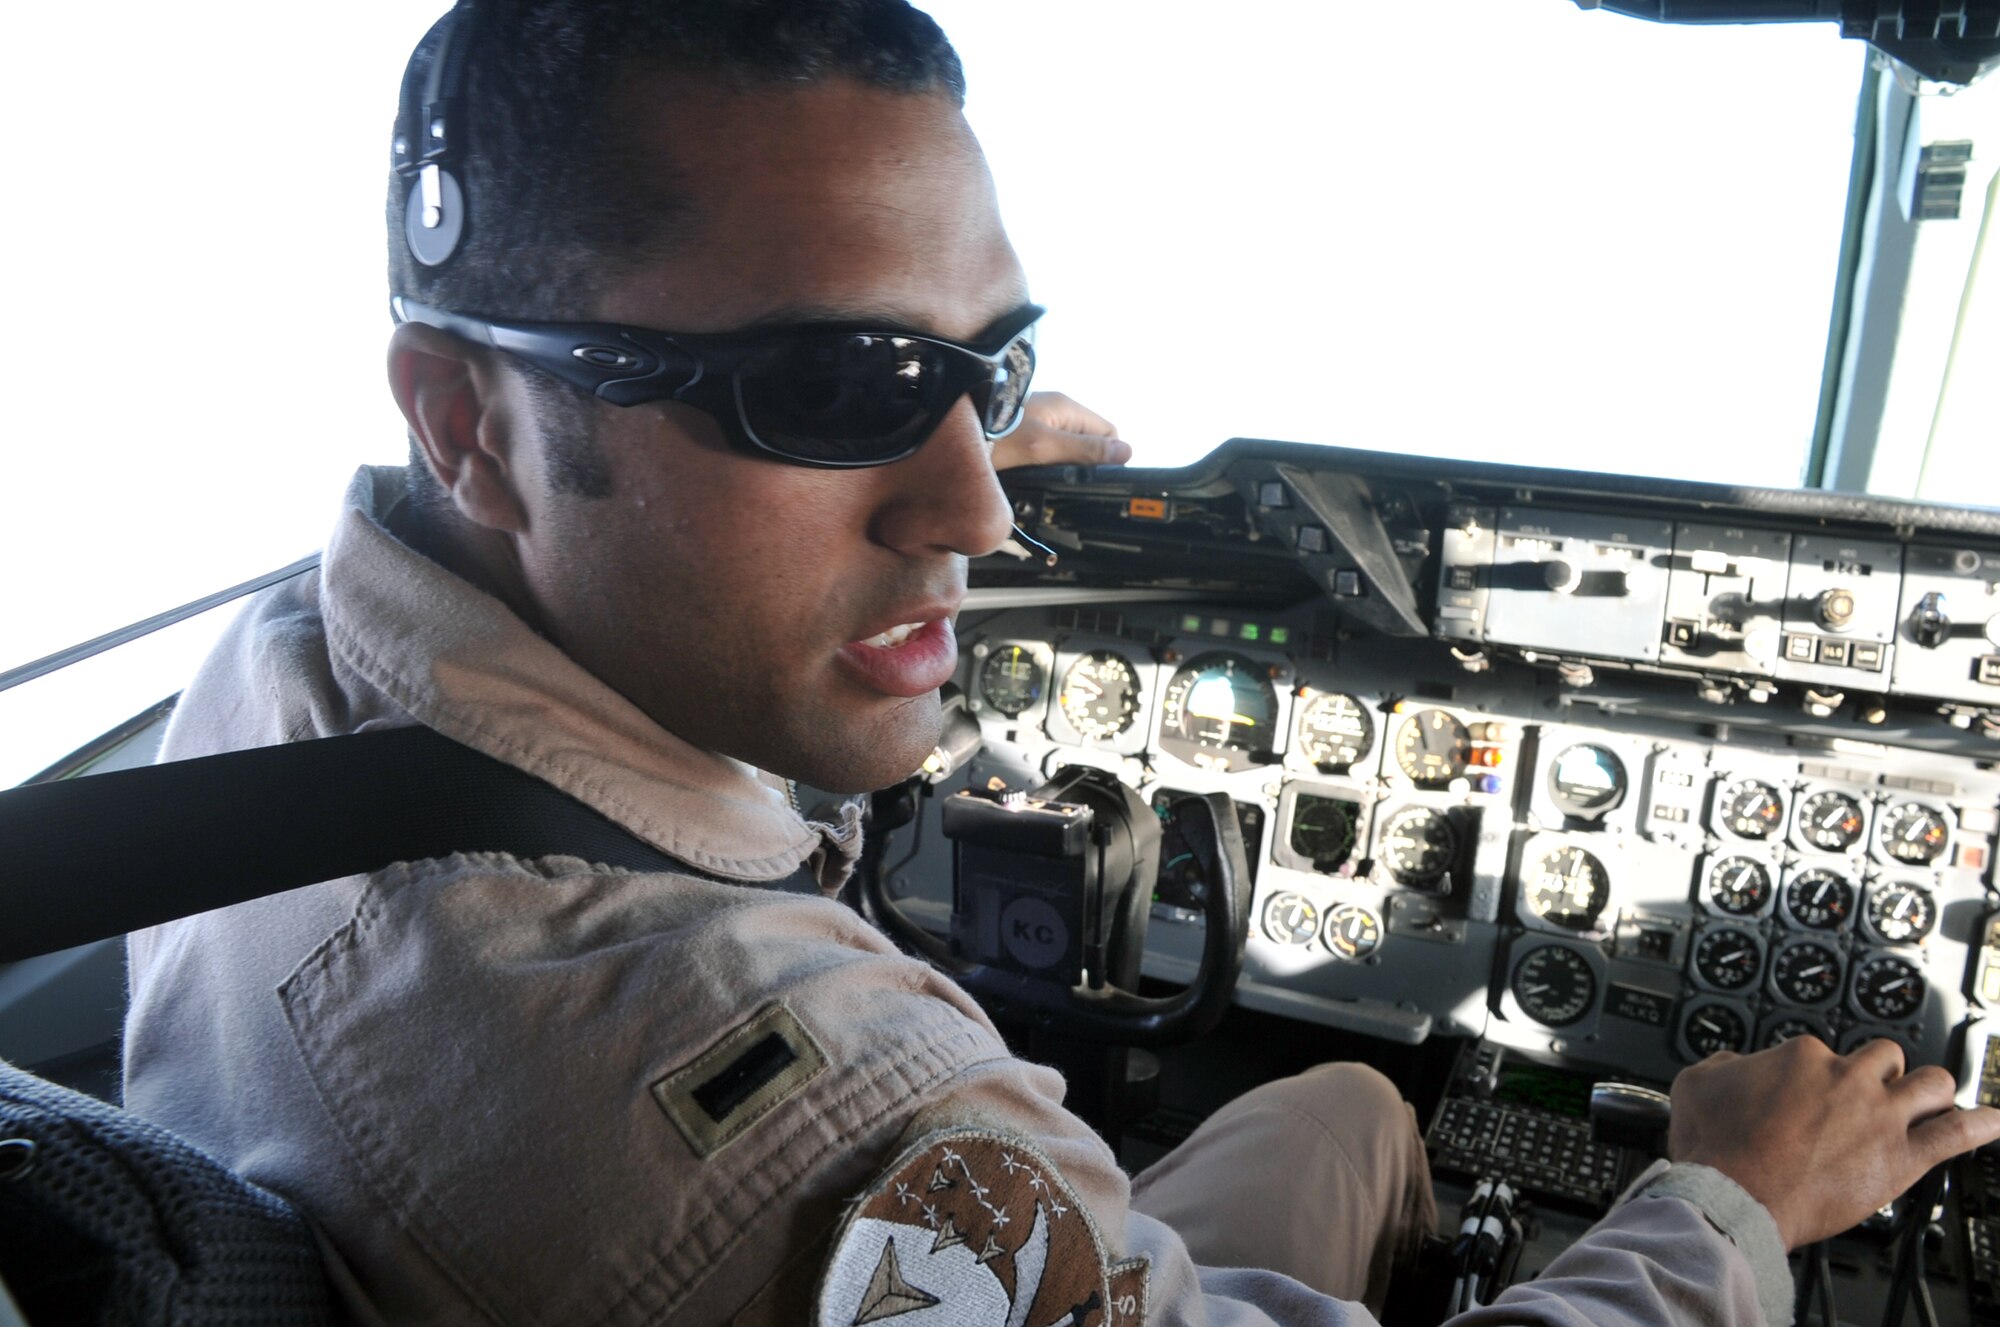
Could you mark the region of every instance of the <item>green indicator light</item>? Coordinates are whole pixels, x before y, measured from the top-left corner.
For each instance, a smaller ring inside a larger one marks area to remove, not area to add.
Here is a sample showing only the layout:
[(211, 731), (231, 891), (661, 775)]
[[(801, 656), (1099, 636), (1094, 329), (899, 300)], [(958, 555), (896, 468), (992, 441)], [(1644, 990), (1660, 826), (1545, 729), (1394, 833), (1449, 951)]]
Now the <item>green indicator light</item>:
[(1260, 640), (1261, 631), (1258, 624), (1246, 623), (1241, 626), (1239, 634), (1242, 640), (1253, 642)]
[(1268, 638), (1270, 643), (1276, 645), (1284, 645), (1289, 643), (1289, 629), (1285, 627), (1272, 627)]
[(1198, 632), (1202, 630), (1203, 618), (1198, 615), (1185, 615), (1181, 620), (1181, 630), (1185, 632)]

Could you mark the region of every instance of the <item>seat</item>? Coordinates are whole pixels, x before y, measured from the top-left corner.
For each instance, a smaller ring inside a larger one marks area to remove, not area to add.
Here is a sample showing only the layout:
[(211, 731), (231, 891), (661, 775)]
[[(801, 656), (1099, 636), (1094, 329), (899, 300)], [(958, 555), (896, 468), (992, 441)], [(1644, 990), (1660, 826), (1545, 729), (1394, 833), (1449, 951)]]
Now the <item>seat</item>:
[(31, 1327), (59, 1324), (116, 1324), (137, 1327), (311, 1327), (336, 1321), (317, 1241), (305, 1219), (280, 1198), (241, 1179), (195, 1147), (138, 1117), (0, 1061), (0, 1278)]

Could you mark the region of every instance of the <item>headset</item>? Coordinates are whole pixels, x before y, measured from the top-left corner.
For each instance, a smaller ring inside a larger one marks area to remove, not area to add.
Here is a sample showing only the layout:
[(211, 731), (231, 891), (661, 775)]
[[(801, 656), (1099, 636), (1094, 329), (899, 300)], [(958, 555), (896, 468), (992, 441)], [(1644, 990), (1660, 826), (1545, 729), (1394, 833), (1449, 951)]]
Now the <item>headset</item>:
[[(404, 232), (411, 255), (425, 267), (441, 267), (459, 250), (467, 227), (466, 195), (452, 168), (463, 162), (464, 125), (460, 117), (472, 0), (459, 0), (432, 26), (413, 54), (403, 76), (392, 154), (393, 170), (411, 185), (405, 201)], [(428, 47), (434, 51), (427, 72), (418, 79), (418, 56)]]

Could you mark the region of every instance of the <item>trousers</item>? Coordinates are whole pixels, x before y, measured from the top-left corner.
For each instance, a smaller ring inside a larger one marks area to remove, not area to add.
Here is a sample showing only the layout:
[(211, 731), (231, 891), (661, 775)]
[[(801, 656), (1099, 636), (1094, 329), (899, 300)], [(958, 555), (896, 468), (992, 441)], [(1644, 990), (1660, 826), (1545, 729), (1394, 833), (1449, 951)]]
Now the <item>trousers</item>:
[(1220, 1267), (1258, 1267), (1283, 1273), (1325, 1294), (1362, 1303), (1379, 1316), (1393, 1267), (1408, 1262), (1438, 1220), (1427, 1160), (1413, 1109), (1385, 1076), (1363, 1065), (1333, 1063), (1253, 1089), (1222, 1107), (1176, 1149), (1133, 1179), (1131, 1207), (1168, 1224), (1182, 1237), (1197, 1264)]

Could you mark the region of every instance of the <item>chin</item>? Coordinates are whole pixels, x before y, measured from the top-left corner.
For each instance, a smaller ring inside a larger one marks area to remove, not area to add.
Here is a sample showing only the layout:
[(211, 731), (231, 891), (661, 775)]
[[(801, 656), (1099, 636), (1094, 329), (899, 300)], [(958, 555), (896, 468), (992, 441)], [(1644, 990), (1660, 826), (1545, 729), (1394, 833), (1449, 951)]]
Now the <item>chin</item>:
[(839, 746), (824, 744), (804, 763), (812, 772), (794, 777), (825, 792), (844, 795), (871, 792), (897, 784), (915, 774), (937, 744), (942, 725), (937, 693), (901, 703), (891, 716), (875, 724), (857, 726)]

